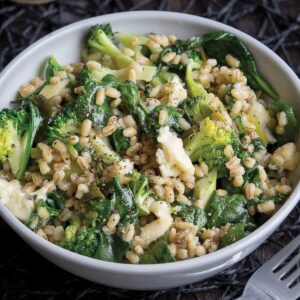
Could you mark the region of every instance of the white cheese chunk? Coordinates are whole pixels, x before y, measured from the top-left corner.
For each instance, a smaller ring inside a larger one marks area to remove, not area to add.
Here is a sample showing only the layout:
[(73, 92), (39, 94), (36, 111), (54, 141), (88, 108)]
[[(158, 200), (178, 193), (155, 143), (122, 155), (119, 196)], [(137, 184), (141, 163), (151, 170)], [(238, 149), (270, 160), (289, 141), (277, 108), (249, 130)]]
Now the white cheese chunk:
[(55, 189), (55, 186), (53, 180), (47, 183), (37, 191), (30, 193), (23, 193), (21, 183), (17, 180), (13, 180), (9, 182), (5, 180), (0, 178), (0, 200), (12, 213), (16, 217), (23, 222), (27, 221), (33, 211), (35, 207), (35, 203), (39, 201), (45, 201), (47, 198), (47, 194)]
[(186, 153), (183, 146), (183, 141), (174, 134), (175, 133), (170, 132), (169, 127), (164, 127), (159, 130), (158, 142), (162, 145), (162, 149), (158, 149), (156, 153), (156, 159), (159, 165), (160, 170), (163, 177), (175, 177), (179, 176), (183, 179), (190, 178), (194, 178), (194, 167), (190, 159)]
[(29, 195), (23, 192), (22, 193), (20, 181), (14, 180), (9, 182), (3, 179), (0, 179), (0, 201), (20, 220), (24, 222), (29, 218), (31, 214), (34, 209), (35, 205), (34, 201), (29, 199)]
[(171, 226), (173, 222), (173, 219), (170, 212), (170, 209), (167, 203), (162, 201), (154, 201), (151, 206), (149, 210), (157, 217), (157, 219), (147, 224), (143, 227), (141, 228), (141, 232), (140, 236), (144, 242), (145, 247), (162, 236), (168, 231)]

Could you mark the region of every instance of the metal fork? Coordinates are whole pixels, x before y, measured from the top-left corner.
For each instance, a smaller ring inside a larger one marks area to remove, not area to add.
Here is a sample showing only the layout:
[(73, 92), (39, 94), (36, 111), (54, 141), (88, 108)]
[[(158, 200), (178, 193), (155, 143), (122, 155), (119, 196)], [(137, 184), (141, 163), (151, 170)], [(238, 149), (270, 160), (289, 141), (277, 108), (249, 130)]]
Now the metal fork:
[(300, 235), (293, 240), (256, 271), (249, 280), (242, 295), (238, 300), (268, 300), (272, 299), (285, 300), (295, 300), (300, 298)]

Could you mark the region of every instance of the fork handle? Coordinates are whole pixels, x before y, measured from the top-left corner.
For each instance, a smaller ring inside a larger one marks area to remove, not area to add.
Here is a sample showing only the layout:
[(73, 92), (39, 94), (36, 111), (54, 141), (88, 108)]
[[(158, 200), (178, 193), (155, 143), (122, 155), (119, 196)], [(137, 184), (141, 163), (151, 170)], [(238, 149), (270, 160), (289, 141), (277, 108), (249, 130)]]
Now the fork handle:
[(268, 295), (263, 291), (254, 285), (252, 283), (248, 282), (241, 297), (240, 297), (235, 300), (255, 300), (253, 299), (260, 300), (274, 300), (274, 298)]

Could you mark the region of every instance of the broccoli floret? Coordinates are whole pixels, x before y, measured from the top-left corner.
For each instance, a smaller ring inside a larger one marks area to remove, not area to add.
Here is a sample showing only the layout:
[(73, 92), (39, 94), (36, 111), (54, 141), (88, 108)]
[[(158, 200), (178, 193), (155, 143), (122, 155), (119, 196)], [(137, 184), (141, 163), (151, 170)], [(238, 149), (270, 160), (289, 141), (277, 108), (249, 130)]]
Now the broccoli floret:
[[(89, 69), (90, 73), (90, 75), (94, 80), (98, 82), (102, 80), (106, 75), (110, 74), (114, 76), (118, 79), (122, 81), (124, 81), (128, 79), (129, 71), (133, 68), (129, 67), (118, 70), (114, 70), (100, 65), (98, 66), (93, 66), (93, 67)], [(140, 70), (136, 70), (136, 79), (138, 80), (142, 80), (148, 82), (150, 82), (153, 78), (156, 73), (157, 69), (157, 67), (155, 66), (143, 65)]]
[(83, 226), (78, 229), (73, 225), (71, 225), (66, 228), (65, 238), (58, 244), (62, 247), (66, 249), (88, 257), (93, 257), (97, 249), (99, 242), (99, 237), (100, 229), (91, 227)]
[(226, 169), (225, 164), (227, 160), (224, 154), (224, 148), (228, 145), (232, 145), (235, 151), (237, 151), (239, 144), (239, 140), (234, 131), (229, 131), (219, 127), (217, 123), (211, 120), (207, 116), (202, 122), (200, 126), (200, 130), (190, 137), (185, 141), (185, 150), (193, 162), (200, 161), (204, 161), (208, 165), (211, 170), (215, 168), (218, 172), (218, 177), (220, 178), (226, 176)]
[(143, 126), (145, 133), (150, 137), (154, 139), (156, 139), (159, 130), (162, 126), (159, 123), (159, 116), (161, 111), (166, 111), (168, 115), (167, 122), (166, 120), (166, 124), (162, 125), (165, 126), (168, 126), (170, 130), (180, 134), (181, 133), (183, 132), (183, 129), (179, 123), (179, 119), (183, 118), (183, 116), (182, 112), (178, 109), (174, 107), (169, 106), (163, 106), (159, 105), (154, 108), (146, 118), (144, 123)]
[(101, 54), (108, 55), (111, 57), (116, 67), (119, 69), (128, 67), (134, 60), (130, 57), (124, 54), (113, 42), (112, 38), (113, 38), (111, 29), (109, 24), (103, 25), (97, 25), (91, 28), (90, 32), (87, 39), (86, 46), (92, 48), (101, 52)]
[(54, 119), (50, 124), (47, 129), (47, 139), (49, 143), (51, 143), (56, 140), (64, 141), (65, 142), (68, 137), (72, 135), (78, 134), (80, 133), (81, 123), (77, 118), (77, 114), (73, 111), (65, 110), (66, 111), (59, 112)]
[(129, 184), (133, 192), (134, 196), (134, 200), (137, 206), (139, 211), (139, 215), (147, 215), (149, 214), (149, 210), (145, 204), (145, 201), (147, 197), (153, 193), (153, 192), (149, 187), (149, 183), (147, 177), (137, 172), (134, 172), (131, 176)]
[(190, 59), (186, 69), (185, 78), (185, 79), (188, 89), (189, 92), (192, 97), (200, 96), (204, 98), (207, 97), (207, 93), (203, 86), (202, 86), (200, 82), (196, 82), (193, 78), (193, 77), (192, 73), (194, 69), (198, 69), (201, 67), (202, 61), (199, 59)]
[(7, 159), (10, 164), (13, 173), (17, 179), (21, 179), (25, 171), (30, 155), (33, 142), (38, 129), (42, 121), (40, 114), (37, 108), (34, 104), (30, 103), (29, 108), (9, 109), (3, 109), (0, 113), (0, 160), (4, 163)]
[(59, 71), (63, 71), (64, 69), (57, 61), (54, 56), (51, 55), (48, 59), (46, 63), (45, 74), (46, 79), (48, 80), (55, 75), (55, 73)]
[(186, 117), (190, 123), (195, 124), (199, 124), (200, 121), (204, 118), (210, 116), (213, 112), (213, 111), (209, 105), (209, 104), (206, 97), (196, 96), (198, 97), (193, 97), (192, 99), (188, 99), (184, 101), (180, 104), (180, 108), (184, 111), (185, 118)]
[(178, 77), (178, 81), (181, 82), (181, 80), (177, 74), (175, 73), (168, 72), (164, 71), (159, 71), (153, 78), (151, 81), (152, 86), (155, 87), (161, 85), (163, 85), (170, 81), (175, 77)]
[[(150, 50), (150, 54), (153, 53), (161, 53), (159, 52), (163, 49), (160, 47), (156, 48), (151, 46), (151, 44), (147, 42), (149, 42), (149, 38), (146, 36), (137, 36), (133, 34), (127, 33), (121, 33), (118, 35), (118, 39), (125, 47), (130, 48), (135, 50), (139, 47), (144, 54), (146, 52), (144, 48), (148, 48)], [(137, 43), (133, 43), (133, 41), (137, 41)], [(149, 56), (149, 53), (147, 53), (148, 55), (146, 56)]]
[(114, 151), (113, 150), (108, 139), (109, 138), (107, 138), (103, 136), (97, 136), (91, 140), (91, 144), (94, 151), (98, 158), (105, 164), (112, 164), (117, 162), (120, 160), (120, 156)]
[(98, 83), (88, 77), (88, 72), (82, 74), (81, 78), (84, 91), (72, 102), (66, 105), (54, 118), (47, 128), (47, 132), (48, 142), (53, 142), (53, 140), (57, 139), (65, 142), (67, 137), (73, 134), (79, 134), (81, 123), (86, 119), (92, 120), (93, 124), (97, 129), (101, 129), (106, 123), (110, 115), (110, 110), (108, 102), (106, 100), (101, 106), (95, 104), (95, 94), (99, 88), (111, 86), (116, 86), (118, 83), (114, 77), (110, 75), (105, 76), (102, 81)]

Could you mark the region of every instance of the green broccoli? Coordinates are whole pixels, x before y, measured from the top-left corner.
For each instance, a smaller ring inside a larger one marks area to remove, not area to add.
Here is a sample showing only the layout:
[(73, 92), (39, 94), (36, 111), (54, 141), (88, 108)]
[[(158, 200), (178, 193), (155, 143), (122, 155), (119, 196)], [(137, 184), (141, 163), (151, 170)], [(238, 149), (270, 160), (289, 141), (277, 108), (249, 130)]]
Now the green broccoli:
[(219, 179), (227, 175), (226, 170), (225, 164), (227, 160), (224, 154), (224, 149), (227, 145), (231, 145), (237, 153), (239, 145), (239, 140), (235, 132), (226, 130), (222, 128), (214, 121), (213, 121), (207, 117), (202, 122), (200, 126), (200, 130), (185, 140), (185, 150), (188, 155), (193, 162), (200, 161), (204, 161), (208, 165), (210, 170), (215, 169), (217, 170)]
[[(131, 66), (117, 70), (114, 70), (107, 67), (105, 67), (99, 64), (98, 66), (92, 65), (94, 66), (88, 67), (84, 66), (84, 67), (80, 73), (79, 72), (78, 79), (79, 83), (82, 82), (82, 78), (83, 74), (88, 78), (93, 79), (98, 82), (100, 82), (106, 75), (110, 74), (116, 77), (118, 80), (123, 81), (127, 80), (129, 75), (129, 71), (133, 68)], [(158, 67), (154, 66), (146, 65), (142, 65), (140, 69), (135, 71), (137, 80), (142, 80), (148, 82), (152, 81), (152, 80), (156, 73)], [(89, 72), (86, 75), (85, 72)]]
[(50, 144), (56, 140), (64, 141), (65, 142), (68, 137), (72, 135), (75, 135), (80, 133), (81, 123), (78, 119), (77, 113), (75, 111), (67, 110), (62, 110), (64, 111), (59, 112), (47, 128), (47, 139)]
[(193, 78), (192, 71), (193, 73), (194, 69), (200, 69), (202, 62), (200, 59), (196, 59), (196, 60), (191, 58), (186, 68), (185, 79), (186, 83), (190, 96), (194, 97), (199, 96), (204, 98), (207, 97), (207, 93), (203, 86), (202, 86), (200, 82), (196, 82)]
[(206, 97), (197, 96), (190, 99), (184, 100), (180, 105), (180, 110), (181, 108), (184, 112), (184, 116), (188, 119), (189, 122), (193, 124), (197, 124), (206, 117), (210, 116), (213, 112), (213, 111), (209, 104), (209, 100), (208, 102)]
[[(59, 242), (59, 245), (64, 248), (71, 251), (85, 256), (92, 257), (94, 256), (99, 244), (99, 237), (100, 229), (91, 227), (83, 226), (76, 230), (76, 227), (71, 225), (67, 227), (67, 233), (66, 238)], [(75, 230), (76, 232), (74, 237)]]
[(156, 74), (151, 81), (152, 86), (155, 87), (161, 85), (163, 85), (172, 80), (172, 78), (177, 77), (178, 77), (179, 80), (177, 81), (181, 82), (181, 80), (177, 74), (175, 73), (168, 72), (164, 71), (160, 71), (156, 73)]
[(124, 54), (113, 42), (113, 37), (111, 29), (109, 24), (103, 25), (97, 25), (91, 28), (86, 43), (87, 47), (100, 52), (101, 54), (108, 55), (111, 57), (116, 67), (119, 69), (128, 67), (134, 60), (130, 57)]
[[(161, 47), (157, 48), (150, 46), (152, 45), (148, 43), (150, 39), (146, 36), (137, 36), (133, 34), (127, 33), (119, 33), (117, 37), (121, 44), (123, 44), (125, 47), (130, 48), (136, 51), (137, 51), (137, 48), (141, 48), (143, 53), (145, 53), (145, 51), (143, 51), (143, 49), (148, 48), (150, 51), (150, 53), (161, 53), (159, 52), (163, 49)], [(135, 41), (137, 38), (137, 43), (133, 43), (134, 39)], [(149, 54), (145, 56), (149, 56)]]
[(47, 138), (50, 143), (57, 139), (65, 142), (68, 136), (79, 133), (82, 121), (87, 118), (92, 120), (94, 125), (97, 129), (101, 129), (106, 123), (110, 115), (110, 110), (108, 102), (106, 100), (101, 106), (95, 104), (95, 96), (98, 89), (102, 87), (114, 86), (117, 85), (116, 79), (110, 75), (105, 76), (102, 81), (98, 83), (91, 79), (86, 77), (89, 74), (84, 72), (81, 78), (84, 90), (74, 101), (66, 105), (54, 118), (47, 128)]
[(148, 215), (149, 211), (145, 203), (146, 198), (154, 192), (150, 189), (147, 177), (137, 172), (135, 172), (131, 175), (129, 184), (133, 192), (134, 196), (134, 200), (137, 206), (139, 211), (139, 215)]
[(45, 76), (47, 80), (50, 80), (55, 74), (56, 73), (60, 71), (63, 71), (64, 69), (57, 61), (54, 56), (51, 55), (48, 59), (46, 63), (45, 72)]
[(29, 103), (29, 108), (9, 109), (3, 109), (0, 113), (0, 161), (5, 162), (7, 159), (13, 172), (17, 179), (21, 179), (25, 171), (30, 155), (35, 136), (42, 121), (38, 108), (33, 103)]
[(120, 156), (114, 151), (113, 150), (108, 139), (109, 138), (107, 138), (103, 136), (97, 136), (91, 140), (91, 144), (94, 152), (97, 157), (105, 164), (112, 164), (117, 162), (120, 160)]

